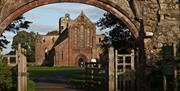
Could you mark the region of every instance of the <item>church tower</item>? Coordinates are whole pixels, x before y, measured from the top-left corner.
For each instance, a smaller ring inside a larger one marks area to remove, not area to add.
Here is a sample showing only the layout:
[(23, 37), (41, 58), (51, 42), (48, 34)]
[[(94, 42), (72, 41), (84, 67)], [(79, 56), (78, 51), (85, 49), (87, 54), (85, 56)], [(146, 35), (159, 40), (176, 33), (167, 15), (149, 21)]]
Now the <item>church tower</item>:
[(70, 15), (69, 14), (65, 14), (65, 16), (60, 18), (59, 21), (59, 34), (63, 33), (62, 32), (68, 28), (68, 25), (70, 21)]

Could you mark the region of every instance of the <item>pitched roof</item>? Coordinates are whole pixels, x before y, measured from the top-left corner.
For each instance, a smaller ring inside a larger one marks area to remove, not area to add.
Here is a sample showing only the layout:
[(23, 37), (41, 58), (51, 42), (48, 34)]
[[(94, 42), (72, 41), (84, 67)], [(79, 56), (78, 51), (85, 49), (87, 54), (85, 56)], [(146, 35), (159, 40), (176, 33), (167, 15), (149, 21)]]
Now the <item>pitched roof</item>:
[(77, 23), (75, 22), (83, 22), (87, 23), (91, 25), (95, 25), (84, 13), (82, 10), (80, 14), (74, 21), (72, 21), (70, 25), (73, 25)]

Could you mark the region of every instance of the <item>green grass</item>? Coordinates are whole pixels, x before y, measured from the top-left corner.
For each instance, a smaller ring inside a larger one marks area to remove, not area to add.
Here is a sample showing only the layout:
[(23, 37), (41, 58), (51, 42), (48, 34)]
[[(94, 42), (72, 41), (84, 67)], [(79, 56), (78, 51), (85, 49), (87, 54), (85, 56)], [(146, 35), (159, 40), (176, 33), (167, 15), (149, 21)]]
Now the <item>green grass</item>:
[[(60, 74), (69, 74), (66, 78), (66, 80), (76, 84), (76, 83), (79, 84), (85, 82), (84, 79), (84, 70), (80, 68), (70, 67), (46, 67), (34, 66), (34, 67), (32, 66), (30, 67), (28, 67), (29, 77), (33, 80), (35, 80), (40, 77), (44, 75), (53, 74), (59, 73)], [(48, 78), (51, 79), (55, 79), (53, 78)]]
[(28, 71), (30, 76), (38, 76), (47, 74), (60, 73), (68, 73), (72, 74), (81, 73), (83, 70), (79, 68), (71, 67), (43, 67), (37, 66), (39, 67), (35, 66), (37, 67), (28, 67)]
[[(32, 80), (36, 80), (45, 75), (45, 76), (53, 74), (64, 74), (68, 75), (62, 80), (65, 80), (76, 86), (80, 87), (78, 88), (83, 88), (80, 86), (83, 86), (85, 82), (84, 75), (84, 70), (80, 68), (70, 67), (48, 67), (34, 66), (30, 66), (29, 68), (28, 66), (29, 78)], [(52, 76), (51, 78), (47, 78), (50, 80), (54, 80), (54, 79)], [(30, 86), (32, 83), (33, 82), (30, 82)], [(34, 91), (32, 90), (27, 90), (30, 91)]]
[(79, 68), (71, 67), (44, 67), (36, 66), (32, 66), (28, 68), (28, 71), (38, 71), (51, 72), (61, 72), (70, 71), (79, 70)]
[[(64, 80), (66, 80), (70, 82), (70, 84), (74, 84), (72, 85), (76, 86), (81, 89), (85, 89), (86, 91), (101, 91), (103, 90), (99, 90), (95, 85), (96, 88), (94, 88), (90, 90), (87, 90), (90, 88), (88, 87), (87, 89), (87, 84), (85, 84), (85, 81), (87, 77), (85, 75), (85, 70), (80, 68), (70, 67), (46, 67), (34, 66), (30, 66), (32, 67), (28, 67), (29, 76), (32, 80), (36, 80), (38, 78), (43, 76), (44, 75), (53, 74), (60, 73), (68, 75), (67, 74), (69, 75), (65, 77), (67, 78), (64, 78)], [(50, 79), (54, 79), (53, 77), (51, 78), (47, 78)]]
[(32, 80), (28, 80), (28, 90), (26, 91), (35, 91), (35, 84)]

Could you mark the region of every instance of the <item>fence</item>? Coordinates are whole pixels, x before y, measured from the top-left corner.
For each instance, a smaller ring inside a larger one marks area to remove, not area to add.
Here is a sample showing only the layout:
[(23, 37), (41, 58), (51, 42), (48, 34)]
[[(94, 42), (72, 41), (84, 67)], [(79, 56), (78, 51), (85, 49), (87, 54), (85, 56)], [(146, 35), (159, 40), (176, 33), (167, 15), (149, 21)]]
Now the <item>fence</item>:
[[(86, 68), (86, 84), (87, 82), (88, 86), (95, 87), (100, 87), (102, 91), (134, 91), (135, 89), (135, 62), (134, 58), (135, 58), (134, 50), (129, 54), (118, 54), (116, 50), (115, 53), (113, 48), (109, 48), (108, 52), (108, 56), (107, 54), (104, 61), (103, 59), (104, 64), (100, 63), (86, 63), (85, 70)], [(99, 91), (101, 90), (96, 90)]]
[(90, 63), (85, 63), (86, 77), (86, 84), (92, 88), (96, 88), (100, 90), (104, 90), (103, 91), (107, 88), (104, 87), (108, 87), (105, 85), (106, 81), (105, 77), (106, 78), (105, 74), (106, 72), (105, 73), (105, 68), (103, 64), (102, 63), (92, 62), (88, 62)]
[(26, 51), (25, 49), (21, 48), (21, 47), (20, 43), (18, 46), (18, 50), (16, 50), (16, 55), (4, 55), (3, 57), (8, 60), (7, 61), (8, 66), (17, 66), (18, 68), (18, 72), (17, 70), (18, 75), (17, 80), (18, 80), (17, 82), (18, 86), (17, 84), (18, 88), (17, 86), (17, 91), (27, 91), (27, 74), (28, 76), (27, 71), (27, 60), (25, 55)]
[(118, 54), (117, 50), (116, 52), (115, 50), (115, 88), (116, 90), (114, 91), (134, 91), (135, 77), (135, 72), (134, 72), (135, 70), (134, 63), (135, 65), (134, 60), (134, 49), (133, 51), (132, 49), (131, 54)]
[(3, 58), (5, 58), (7, 61), (8, 66), (16, 66), (17, 65), (16, 56), (17, 55), (4, 55)]

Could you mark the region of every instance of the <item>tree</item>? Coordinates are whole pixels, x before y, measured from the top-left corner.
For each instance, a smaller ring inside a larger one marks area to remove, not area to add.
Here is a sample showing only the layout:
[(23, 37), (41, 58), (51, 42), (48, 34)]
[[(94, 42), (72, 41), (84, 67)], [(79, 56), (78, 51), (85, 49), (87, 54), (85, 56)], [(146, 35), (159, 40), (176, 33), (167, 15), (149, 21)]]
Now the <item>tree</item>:
[[(112, 14), (108, 12), (103, 15), (105, 16), (99, 19), (99, 20), (96, 24), (99, 28), (100, 26), (100, 30), (109, 29), (110, 29), (109, 33), (109, 37), (108, 37), (111, 42), (111, 45), (120, 52), (125, 53), (129, 51), (127, 49), (133, 48), (134, 46), (134, 39), (131, 33), (126, 25), (120, 20), (115, 16)], [(106, 40), (107, 42), (107, 39)]]
[[(25, 16), (24, 18), (22, 14), (21, 16), (18, 17), (10, 24), (9, 25), (5, 30), (6, 31), (14, 32), (14, 33), (20, 30), (21, 29), (28, 29), (30, 25), (32, 22), (28, 21), (25, 20)], [(6, 48), (5, 45), (7, 45), (9, 42), (3, 34), (1, 34), (0, 39), (0, 50), (3, 50), (1, 49)]]
[(57, 30), (54, 30), (49, 32), (45, 35), (59, 35), (59, 32)]
[(27, 51), (26, 55), (27, 57), (27, 61), (30, 62), (34, 62), (35, 60), (35, 42), (36, 34), (33, 32), (20, 31), (18, 32), (17, 33), (13, 38), (12, 45), (12, 49), (17, 50), (19, 42), (21, 45), (21, 47), (26, 49)]
[[(17, 76), (15, 75), (17, 71), (16, 69), (8, 67), (7, 65), (7, 61), (5, 59), (4, 60), (2, 56), (0, 56), (0, 91), (14, 91), (15, 88), (16, 90), (16, 80)], [(24, 17), (22, 15), (18, 17), (10, 24), (9, 25), (5, 30), (6, 31), (14, 32), (14, 33), (21, 29), (26, 29), (28, 28), (30, 23), (31, 23), (33, 22), (26, 21)], [(2, 49), (7, 47), (5, 47), (9, 42), (3, 34), (1, 34), (0, 39), (0, 50), (2, 50)]]
[(0, 60), (0, 91), (10, 91), (10, 90), (13, 86), (13, 82), (11, 68), (7, 66), (7, 61), (5, 61), (2, 57), (1, 55)]

